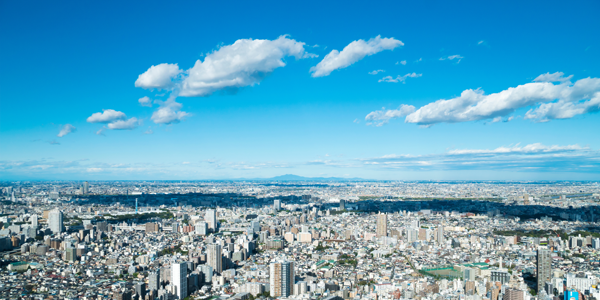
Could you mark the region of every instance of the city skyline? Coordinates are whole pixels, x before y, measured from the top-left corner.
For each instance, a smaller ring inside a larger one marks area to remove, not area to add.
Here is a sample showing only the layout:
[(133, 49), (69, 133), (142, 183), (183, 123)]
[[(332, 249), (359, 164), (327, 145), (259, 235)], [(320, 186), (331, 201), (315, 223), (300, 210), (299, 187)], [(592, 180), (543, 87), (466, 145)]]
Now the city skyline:
[[(300, 7), (272, 2), (260, 7), (240, 2), (224, 16), (208, 12), (228, 9), (224, 4), (185, 2), (175, 7), (156, 2), (128, 3), (114, 10), (114, 3), (37, 3), (34, 7), (18, 2), (4, 3), (0, 15), (1, 33), (0, 83), (0, 180), (213, 180), (270, 178), (290, 174), (307, 177), (328, 177), (384, 180), (600, 180), (600, 140), (596, 129), (600, 127), (600, 42), (597, 38), (599, 2), (579, 1), (566, 6), (562, 2), (444, 3), (406, 3), (376, 2), (361, 6), (314, 2)], [(560, 20), (568, 25), (545, 29), (552, 20)], [(31, 82), (31, 74), (41, 73), (41, 78)]]

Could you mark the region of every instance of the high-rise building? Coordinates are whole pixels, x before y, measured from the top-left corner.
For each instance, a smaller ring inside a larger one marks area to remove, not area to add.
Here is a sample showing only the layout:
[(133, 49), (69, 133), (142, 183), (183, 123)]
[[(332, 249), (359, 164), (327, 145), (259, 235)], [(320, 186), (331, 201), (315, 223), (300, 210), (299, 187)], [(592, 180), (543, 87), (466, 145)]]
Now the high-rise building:
[(160, 288), (160, 272), (158, 271), (152, 271), (154, 272), (150, 272), (148, 276), (149, 278), (149, 282), (148, 289), (151, 291), (156, 290), (157, 292)]
[(37, 214), (33, 214), (30, 218), (32, 227), (37, 229), (38, 225), (38, 218)]
[(223, 270), (222, 266), (223, 262), (222, 251), (221, 245), (217, 244), (211, 244), (207, 246), (207, 253), (208, 251), (207, 260), (207, 264), (213, 268), (213, 270), (219, 274), (221, 274)]
[(339, 209), (343, 211), (344, 209), (345, 211), (345, 200), (341, 199), (343, 200), (340, 200)]
[(200, 222), (195, 224), (195, 233), (199, 235), (207, 235), (208, 233), (208, 224), (205, 222)]
[(184, 299), (187, 295), (187, 263), (182, 262), (180, 263), (176, 263), (171, 266), (172, 276), (171, 276), (176, 292), (176, 299)]
[(209, 284), (212, 282), (213, 271), (213, 267), (205, 264), (200, 266), (200, 272), (202, 272), (203, 273), (204, 283)]
[(377, 228), (376, 233), (378, 237), (387, 236), (387, 215), (385, 214), (381, 214), (380, 212), (377, 217)]
[(294, 283), (294, 262), (277, 262), (270, 264), (270, 293), (271, 297), (287, 297), (293, 295)]
[(552, 261), (550, 255), (551, 251), (544, 247), (539, 247), (537, 250), (537, 292), (540, 293), (544, 288), (546, 282), (551, 280), (552, 277), (551, 264)]
[(208, 209), (205, 214), (205, 220), (208, 224), (208, 226), (209, 228), (214, 230), (215, 232), (218, 227), (217, 222), (216, 210), (210, 209)]
[(63, 232), (63, 213), (57, 208), (56, 208), (49, 213), (49, 218), (48, 223), (51, 230), (54, 234), (59, 234)]
[(88, 194), (89, 192), (89, 182), (85, 181), (83, 185), (83, 194)]
[(441, 245), (444, 244), (444, 230), (443, 225), (440, 225), (436, 231), (436, 239), (437, 243)]
[(277, 211), (281, 210), (281, 201), (279, 200), (274, 200), (274, 210)]
[(144, 298), (146, 294), (146, 284), (143, 282), (139, 283), (136, 283), (134, 287), (137, 295), (141, 297), (141, 299), (145, 299)]

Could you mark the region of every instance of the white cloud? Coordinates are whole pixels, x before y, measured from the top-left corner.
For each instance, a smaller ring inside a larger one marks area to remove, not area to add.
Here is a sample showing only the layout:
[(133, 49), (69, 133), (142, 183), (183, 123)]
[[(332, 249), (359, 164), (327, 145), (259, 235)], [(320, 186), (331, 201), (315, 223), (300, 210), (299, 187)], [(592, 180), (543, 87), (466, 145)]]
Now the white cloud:
[(157, 124), (175, 124), (180, 122), (192, 114), (190, 114), (181, 110), (182, 104), (175, 101), (175, 97), (173, 94), (167, 101), (163, 102), (159, 102), (160, 106), (153, 114), (151, 118), (152, 121)]
[(422, 58), (419, 58), (419, 59), (414, 62), (416, 63), (423, 61), (422, 60)]
[(178, 64), (172, 64), (165, 63), (153, 66), (152, 66), (145, 72), (139, 76), (135, 83), (135, 87), (138, 87), (146, 89), (167, 89), (171, 88), (174, 84), (173, 80), (183, 71), (179, 69)]
[(444, 61), (442, 60), (455, 60), (456, 58), (457, 62), (456, 61), (457, 65), (464, 57), (463, 57), (459, 55), (449, 55), (451, 56), (442, 57), (438, 60)]
[(126, 118), (126, 117), (125, 113), (111, 109), (107, 109), (100, 113), (100, 112), (92, 114), (91, 116), (87, 118), (87, 122), (92, 123), (108, 123), (113, 122), (117, 120), (122, 120)]
[(72, 125), (71, 124), (67, 124), (63, 126), (57, 136), (58, 137), (62, 137), (70, 133), (75, 132), (76, 132), (77, 129)]
[(564, 77), (564, 73), (562, 72), (558, 72), (552, 73), (552, 74), (548, 72), (548, 73), (540, 75), (533, 80), (535, 82), (570, 82), (570, 80), (573, 76), (574, 75), (567, 76), (569, 77)]
[(185, 72), (185, 76), (181, 84), (179, 95), (187, 97), (208, 96), (217, 91), (227, 89), (235, 89), (247, 86), (252, 86), (259, 83), (264, 77), (272, 72), (277, 68), (283, 67), (287, 64), (282, 60), (290, 55), (298, 59), (317, 56), (305, 52), (304, 43), (283, 36), (275, 40), (243, 39), (237, 40), (234, 44), (225, 46), (207, 55), (203, 61), (197, 60), (194, 66)]
[(153, 134), (153, 133), (152, 129), (149, 128), (148, 130), (143, 133), (145, 134)]
[(383, 70), (379, 69), (381, 70), (376, 70), (369, 72), (368, 73), (368, 74), (373, 75), (375, 75), (382, 72), (385, 72), (385, 70)]
[(127, 120), (118, 120), (107, 125), (108, 129), (115, 130), (130, 130), (134, 129), (138, 126), (139, 122), (137, 118), (133, 117)]
[(543, 153), (568, 152), (587, 149), (589, 148), (584, 148), (576, 144), (574, 145), (560, 146), (556, 145), (550, 146), (546, 146), (540, 143), (534, 143), (524, 146), (519, 146), (519, 144), (511, 147), (504, 147), (504, 146), (489, 150), (487, 149), (474, 149), (454, 150), (448, 151), (448, 154), (520, 154)]
[(370, 121), (375, 123), (375, 126), (380, 126), (384, 125), (388, 123), (390, 119), (394, 119), (406, 116), (415, 111), (415, 107), (411, 105), (401, 105), (398, 109), (392, 110), (385, 110), (385, 107), (381, 110), (375, 111), (368, 114), (365, 118), (366, 121)]
[(102, 128), (98, 130), (98, 132), (97, 130), (95, 134), (98, 135), (105, 136), (104, 132), (105, 128)]
[(477, 45), (481, 45), (485, 43), (484, 40), (480, 40), (477, 44)]
[(152, 100), (147, 96), (141, 97), (143, 98), (138, 99), (138, 101), (141, 106), (148, 107), (152, 107)]
[(395, 83), (400, 82), (405, 83), (405, 80), (410, 77), (411, 78), (415, 78), (423, 76), (421, 75), (423, 74), (419, 74), (412, 72), (414, 73), (409, 73), (402, 76), (398, 75), (395, 79), (391, 76), (386, 76), (379, 80), (378, 82), (391, 82)]
[(463, 91), (459, 97), (446, 100), (442, 99), (428, 104), (420, 108), (406, 117), (405, 122), (428, 126), (439, 123), (453, 123), (492, 119), (509, 115), (519, 108), (538, 106), (526, 113), (525, 118), (540, 121), (570, 118), (580, 114), (590, 113), (600, 110), (600, 78), (584, 78), (574, 83), (566, 82), (559, 84), (555, 84), (548, 82), (534, 82), (507, 89), (498, 93), (486, 95), (481, 89), (474, 90), (470, 89)]
[[(548, 146), (538, 143), (534, 143), (524, 146), (504, 146), (493, 149), (467, 149), (453, 150), (440, 154), (413, 155), (407, 154), (391, 154), (373, 158), (359, 159), (364, 165), (373, 168), (387, 169), (432, 170), (508, 170), (512, 172), (530, 172), (534, 170), (540, 172), (600, 172), (600, 152), (586, 147), (582, 147), (576, 144), (563, 146), (556, 145)], [(586, 166), (590, 165), (598, 169), (593, 171)]]
[(345, 68), (362, 59), (367, 56), (375, 54), (385, 50), (391, 50), (404, 45), (402, 42), (393, 38), (382, 38), (378, 36), (367, 41), (361, 40), (353, 41), (341, 51), (333, 50), (323, 58), (324, 59), (315, 66), (310, 69), (313, 77), (321, 77), (330, 75), (332, 71)]
[(405, 65), (407, 64), (407, 61), (405, 60), (397, 62), (396, 61), (396, 65), (400, 64)]

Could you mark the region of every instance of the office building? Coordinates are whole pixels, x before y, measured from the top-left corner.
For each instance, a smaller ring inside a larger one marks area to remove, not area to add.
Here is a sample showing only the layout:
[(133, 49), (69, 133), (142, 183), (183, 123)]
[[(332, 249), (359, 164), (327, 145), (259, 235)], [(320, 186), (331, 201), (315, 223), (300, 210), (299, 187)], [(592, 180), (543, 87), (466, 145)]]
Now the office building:
[(381, 214), (380, 212), (377, 217), (377, 226), (376, 233), (378, 237), (387, 236), (387, 215), (385, 214)]
[(509, 288), (508, 287), (505, 291), (505, 292), (502, 299), (505, 300), (522, 300), (524, 299), (524, 295), (523, 291), (515, 289)]
[(218, 228), (216, 212), (216, 210), (210, 209), (208, 209), (205, 214), (205, 220), (208, 224), (208, 228), (212, 229), (214, 232)]
[(549, 249), (541, 247), (537, 248), (537, 292), (540, 293), (540, 291), (544, 289), (546, 282), (551, 280), (552, 276), (551, 265), (552, 259), (551, 261), (550, 253), (551, 253)]
[(63, 232), (63, 212), (57, 209), (54, 209), (49, 213), (48, 218), (48, 223), (49, 227), (54, 234), (59, 234)]
[(37, 214), (33, 214), (30, 218), (32, 227), (37, 229), (38, 225), (38, 218)]
[(83, 194), (88, 194), (89, 192), (89, 184), (86, 180), (83, 185)]
[(160, 288), (160, 272), (156, 271), (152, 271), (154, 272), (150, 272), (148, 276), (149, 278), (149, 283), (148, 288), (150, 291), (154, 291), (154, 290), (158, 291)]
[(274, 200), (274, 210), (277, 211), (281, 210), (281, 201), (279, 200)]
[(294, 283), (294, 262), (277, 262), (270, 264), (270, 293), (271, 297), (287, 297), (293, 295)]
[(171, 275), (173, 285), (175, 286), (176, 296), (177, 299), (184, 299), (187, 295), (187, 263), (183, 262), (179, 263), (176, 263), (171, 266), (172, 276)]
[(196, 224), (195, 225), (195, 233), (199, 235), (207, 235), (208, 233), (208, 226), (207, 222), (200, 222)]
[(437, 230), (436, 231), (436, 239), (437, 243), (441, 245), (444, 244), (444, 231), (443, 226), (439, 226)]
[(213, 271), (213, 267), (209, 265), (201, 265), (199, 268), (201, 273), (203, 274), (204, 283), (209, 284), (212, 282)]
[(341, 211), (344, 211), (346, 209), (345, 206), (345, 200), (340, 200), (340, 202), (339, 207)]
[(223, 263), (222, 250), (221, 245), (215, 244), (211, 244), (207, 246), (207, 253), (208, 251), (207, 260), (207, 264), (211, 266), (213, 269), (215, 273), (221, 274), (223, 270), (222, 263)]

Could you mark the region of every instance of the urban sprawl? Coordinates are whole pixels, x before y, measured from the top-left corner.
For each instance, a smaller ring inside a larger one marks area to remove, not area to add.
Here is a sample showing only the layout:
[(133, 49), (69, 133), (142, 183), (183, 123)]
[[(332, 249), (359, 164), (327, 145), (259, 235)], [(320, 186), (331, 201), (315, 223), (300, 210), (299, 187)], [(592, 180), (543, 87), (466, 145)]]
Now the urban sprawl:
[(556, 300), (600, 299), (600, 228), (598, 224), (600, 187), (597, 182), (353, 181), (80, 181), (25, 182), (0, 182), (0, 299), (116, 299), (120, 300), (229, 299), (357, 299)]

